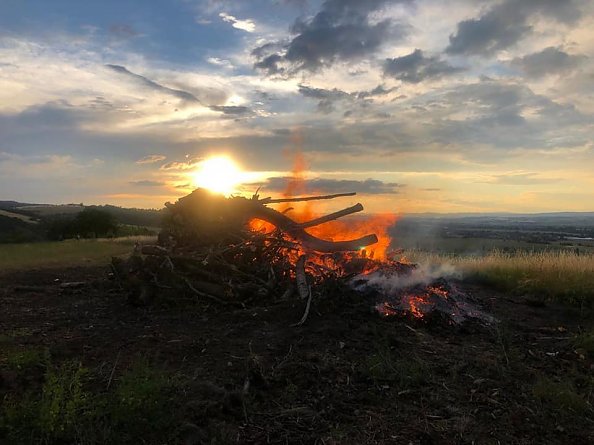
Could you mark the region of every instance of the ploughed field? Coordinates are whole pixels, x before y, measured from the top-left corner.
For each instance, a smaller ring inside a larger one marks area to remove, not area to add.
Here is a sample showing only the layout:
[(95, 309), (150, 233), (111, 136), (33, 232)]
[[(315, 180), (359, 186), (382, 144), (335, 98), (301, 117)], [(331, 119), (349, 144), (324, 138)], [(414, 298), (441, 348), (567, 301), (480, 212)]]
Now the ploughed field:
[(305, 302), (294, 297), (261, 307), (237, 308), (202, 301), (164, 302), (141, 308), (130, 305), (123, 290), (108, 275), (108, 268), (93, 266), (5, 272), (0, 277), (0, 400), (0, 443), (71, 443), (224, 444), (228, 443), (395, 444), (535, 444), (594, 444), (594, 319), (587, 308), (548, 304), (526, 297), (512, 296), (467, 283), (455, 283), (499, 322), (488, 326), (470, 322), (456, 327), (433, 318), (383, 317), (374, 309), (376, 302), (354, 292), (339, 297), (315, 299), (307, 321), (300, 327), (292, 327), (302, 316)]

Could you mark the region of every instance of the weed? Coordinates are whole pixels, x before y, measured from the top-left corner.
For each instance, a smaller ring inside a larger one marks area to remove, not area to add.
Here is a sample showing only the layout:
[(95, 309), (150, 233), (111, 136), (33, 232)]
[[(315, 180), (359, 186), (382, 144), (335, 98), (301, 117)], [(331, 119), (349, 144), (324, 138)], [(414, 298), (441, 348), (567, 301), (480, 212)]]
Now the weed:
[(46, 353), (43, 351), (35, 349), (26, 349), (10, 353), (5, 359), (5, 363), (8, 368), (17, 371), (21, 371), (36, 367), (41, 367), (45, 366), (46, 361)]
[(574, 390), (573, 386), (568, 382), (556, 382), (543, 377), (538, 379), (533, 388), (533, 395), (542, 402), (549, 403), (559, 410), (571, 413), (582, 413), (586, 411), (589, 406), (586, 400)]
[[(30, 443), (96, 443), (125, 444), (154, 442), (167, 443), (175, 429), (176, 407), (173, 395), (183, 382), (162, 371), (151, 367), (146, 360), (140, 360), (121, 376), (111, 392), (91, 391), (93, 374), (78, 361), (67, 361), (57, 366), (51, 364), (48, 354), (41, 356), (45, 367), (45, 373), (41, 387), (29, 388), (23, 392), (13, 392), (5, 396), (0, 411), (0, 442), (13, 444)], [(20, 365), (39, 361), (20, 357), (17, 361)]]
[(378, 343), (375, 353), (368, 357), (366, 365), (369, 375), (375, 380), (379, 382), (392, 382), (402, 389), (407, 389), (419, 386), (427, 382), (429, 374), (428, 366), (423, 361), (416, 357), (396, 357), (390, 348)]
[(42, 395), (39, 407), (39, 427), (43, 436), (50, 439), (75, 437), (75, 429), (83, 413), (88, 409), (87, 404), (90, 394), (82, 388), (88, 376), (88, 370), (76, 361), (67, 361), (57, 368), (49, 367), (42, 390)]
[(586, 332), (581, 334), (575, 338), (573, 343), (575, 348), (584, 352), (584, 353), (594, 357), (594, 330), (589, 331), (591, 332)]

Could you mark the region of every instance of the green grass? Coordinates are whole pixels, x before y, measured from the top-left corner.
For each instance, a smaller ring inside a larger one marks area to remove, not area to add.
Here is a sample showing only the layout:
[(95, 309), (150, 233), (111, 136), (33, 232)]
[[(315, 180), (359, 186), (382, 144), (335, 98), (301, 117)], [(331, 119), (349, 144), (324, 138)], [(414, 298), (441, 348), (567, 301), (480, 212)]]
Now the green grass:
[(544, 403), (550, 404), (556, 409), (562, 412), (573, 413), (582, 413), (590, 408), (586, 400), (579, 394), (575, 390), (571, 384), (567, 381), (557, 382), (545, 377), (540, 377), (533, 388), (533, 393), (534, 397)]
[(465, 279), (489, 285), (500, 290), (529, 295), (546, 300), (555, 300), (575, 304), (594, 305), (594, 254), (577, 254), (572, 251), (541, 251), (537, 252), (527, 251), (504, 252), (496, 250), (481, 256), (464, 256), (437, 254), (415, 251), (407, 252), (405, 256), (411, 261), (426, 264), (450, 265), (462, 274)]
[(114, 380), (113, 385), (107, 390), (94, 371), (85, 367), (77, 360), (70, 360), (57, 364), (53, 364), (49, 354), (45, 354), (43, 364), (44, 371), (40, 382), (23, 386), (18, 390), (7, 393), (0, 405), (0, 442), (14, 444), (37, 443), (54, 444), (73, 443), (90, 444), (99, 443), (122, 444), (151, 443), (178, 443), (172, 436), (176, 434), (179, 394), (185, 383), (177, 377), (151, 365), (145, 359), (139, 359), (118, 378)]
[(125, 238), (84, 240), (72, 240), (48, 242), (13, 244), (0, 244), (0, 271), (23, 270), (35, 268), (107, 264), (112, 256), (117, 256), (130, 252), (136, 241), (145, 242), (150, 242), (155, 238), (149, 237), (129, 237)]

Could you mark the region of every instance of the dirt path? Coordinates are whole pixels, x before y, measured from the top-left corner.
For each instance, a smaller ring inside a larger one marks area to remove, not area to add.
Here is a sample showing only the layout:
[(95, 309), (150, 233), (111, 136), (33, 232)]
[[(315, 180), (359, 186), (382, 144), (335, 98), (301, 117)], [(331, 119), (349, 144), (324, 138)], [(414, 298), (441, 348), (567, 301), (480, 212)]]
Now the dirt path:
[[(594, 444), (593, 395), (594, 386), (592, 357), (575, 348), (574, 336), (593, 327), (592, 319), (578, 310), (547, 305), (541, 306), (469, 285), (461, 285), (501, 322), (489, 328), (474, 326), (459, 328), (413, 320), (383, 319), (371, 310), (372, 302), (355, 302), (350, 296), (341, 301), (316, 301), (309, 321), (302, 328), (289, 327), (302, 316), (303, 302), (284, 302), (270, 307), (235, 310), (202, 306), (136, 308), (127, 304), (124, 296), (102, 268), (79, 268), (12, 273), (0, 277), (0, 315), (1, 349), (0, 397), (13, 397), (26, 391), (41, 391), (41, 382), (24, 384), (8, 364), (17, 351), (48, 349), (53, 363), (76, 359), (92, 371), (94, 388), (110, 392), (125, 379), (124, 374), (140, 357), (180, 379), (179, 389), (171, 405), (176, 419), (161, 432), (168, 442), (148, 434), (145, 443), (215, 443), (432, 444), (476, 443), (529, 444)], [(72, 287), (61, 287), (64, 282), (82, 282)]]

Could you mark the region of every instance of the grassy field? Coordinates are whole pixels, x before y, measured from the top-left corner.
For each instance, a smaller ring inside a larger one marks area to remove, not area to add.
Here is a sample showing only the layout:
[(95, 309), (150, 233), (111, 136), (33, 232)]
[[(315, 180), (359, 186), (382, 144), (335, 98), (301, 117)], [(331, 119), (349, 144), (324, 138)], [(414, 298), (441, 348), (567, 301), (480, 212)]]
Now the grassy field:
[[(573, 251), (554, 250), (544, 251), (519, 250), (512, 252), (496, 250), (478, 255), (468, 255), (433, 253), (417, 250), (407, 250), (404, 255), (410, 261), (421, 264), (453, 267), (464, 279), (485, 284), (503, 291), (530, 296), (538, 299), (563, 301), (574, 304), (594, 304), (594, 253), (578, 254)], [(36, 268), (107, 264), (111, 257), (128, 253), (136, 242), (151, 242), (155, 239), (151, 237), (127, 237), (114, 239), (80, 240), (18, 244), (0, 244), (0, 272)]]
[(151, 241), (154, 237), (128, 237), (124, 238), (85, 240), (69, 240), (58, 242), (49, 242), (14, 244), (0, 244), (0, 272), (35, 268), (79, 266), (107, 264), (112, 256), (121, 255), (130, 252), (136, 241), (144, 242)]
[(4, 216), (12, 218), (15, 218), (28, 223), (37, 224), (37, 221), (33, 220), (31, 217), (17, 213), (12, 212), (5, 210), (0, 209), (0, 216)]
[(504, 252), (496, 250), (481, 256), (466, 256), (429, 253), (413, 250), (405, 253), (408, 260), (424, 264), (449, 265), (462, 274), (465, 279), (483, 283), (501, 290), (527, 295), (541, 299), (562, 301), (574, 304), (585, 304), (592, 305), (594, 301), (594, 254), (577, 254), (572, 251), (528, 251)]

